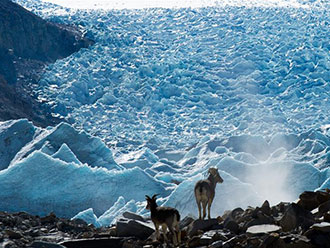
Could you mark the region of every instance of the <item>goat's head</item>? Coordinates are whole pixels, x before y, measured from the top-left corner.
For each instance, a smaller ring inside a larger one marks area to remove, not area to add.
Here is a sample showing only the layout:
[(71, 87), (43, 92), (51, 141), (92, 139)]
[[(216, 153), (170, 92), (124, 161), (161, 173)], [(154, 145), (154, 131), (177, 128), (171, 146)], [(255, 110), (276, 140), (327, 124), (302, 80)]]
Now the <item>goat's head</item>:
[(210, 175), (212, 175), (216, 182), (219, 183), (223, 183), (223, 180), (219, 174), (218, 169), (216, 168), (212, 168), (211, 166), (208, 171)]
[(151, 207), (157, 207), (156, 199), (158, 195), (159, 194), (156, 194), (151, 197), (151, 198), (147, 195), (145, 196), (147, 201), (147, 204), (146, 209), (149, 209), (150, 211)]

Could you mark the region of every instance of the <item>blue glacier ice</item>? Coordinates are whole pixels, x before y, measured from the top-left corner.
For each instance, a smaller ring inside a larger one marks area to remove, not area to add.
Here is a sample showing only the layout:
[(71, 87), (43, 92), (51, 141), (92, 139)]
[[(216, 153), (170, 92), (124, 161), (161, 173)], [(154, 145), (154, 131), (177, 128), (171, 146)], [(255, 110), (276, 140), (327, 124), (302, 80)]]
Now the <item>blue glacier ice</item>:
[(330, 21), (329, 2), (324, 0), (268, 1), (258, 0), (259, 5), (252, 6), (250, 1), (229, 1), (199, 8), (99, 9), (72, 9), (38, 0), (23, 0), (18, 2), (42, 17), (61, 24), (73, 24), (95, 40), (95, 44), (47, 67), (38, 84), (32, 87), (39, 100), (50, 106), (55, 115), (62, 117), (65, 123), (42, 129), (25, 120), (0, 122), (0, 210), (15, 211), (27, 211), (41, 215), (53, 211), (60, 216), (80, 218), (95, 225), (112, 225), (125, 210), (146, 215), (144, 195), (160, 194), (159, 203), (178, 208), (182, 216), (198, 214), (192, 189), (196, 181), (205, 177), (208, 167), (217, 167), (225, 182), (218, 186), (212, 212), (215, 217), (229, 209), (261, 204), (266, 198), (272, 205), (282, 201), (295, 201), (302, 191), (330, 188), (330, 35)]

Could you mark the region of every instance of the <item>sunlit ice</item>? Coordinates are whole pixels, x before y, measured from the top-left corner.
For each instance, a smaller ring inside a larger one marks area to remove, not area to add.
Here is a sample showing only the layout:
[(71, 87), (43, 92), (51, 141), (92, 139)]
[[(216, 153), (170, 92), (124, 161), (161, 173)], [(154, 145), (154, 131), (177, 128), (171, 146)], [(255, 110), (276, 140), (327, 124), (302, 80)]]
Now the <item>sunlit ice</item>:
[(181, 1), (175, 0), (111, 0), (98, 0), (94, 1), (80, 0), (73, 0), (69, 1), (65, 0), (42, 0), (45, 2), (49, 2), (60, 5), (65, 7), (83, 9), (132, 9), (155, 8), (159, 7), (166, 8), (180, 8), (189, 7), (193, 8), (206, 7), (222, 6), (253, 7), (282, 7), (305, 8), (309, 6), (301, 3), (297, 0), (225, 0), (221, 1), (209, 0), (185, 0)]

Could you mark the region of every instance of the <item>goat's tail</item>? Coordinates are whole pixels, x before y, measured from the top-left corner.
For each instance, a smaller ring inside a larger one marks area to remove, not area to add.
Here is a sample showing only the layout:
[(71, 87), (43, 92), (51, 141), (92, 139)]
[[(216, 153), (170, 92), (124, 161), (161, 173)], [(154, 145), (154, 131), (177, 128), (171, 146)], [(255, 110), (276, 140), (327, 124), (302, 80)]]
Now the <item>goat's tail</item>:
[(180, 215), (178, 211), (176, 210), (175, 214), (177, 219), (178, 224), (180, 221)]

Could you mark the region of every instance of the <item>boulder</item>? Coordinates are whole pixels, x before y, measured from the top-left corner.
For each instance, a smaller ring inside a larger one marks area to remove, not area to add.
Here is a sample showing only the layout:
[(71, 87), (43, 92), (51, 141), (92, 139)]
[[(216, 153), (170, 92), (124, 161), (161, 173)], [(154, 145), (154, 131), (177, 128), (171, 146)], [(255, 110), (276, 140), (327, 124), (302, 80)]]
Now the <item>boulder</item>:
[(299, 196), (299, 200), (297, 204), (303, 208), (310, 211), (316, 208), (325, 202), (330, 200), (330, 194), (329, 192), (317, 191), (316, 192), (310, 191), (305, 191)]
[(311, 243), (318, 247), (324, 247), (329, 248), (330, 246), (330, 223), (326, 222), (322, 222), (322, 223), (315, 224), (310, 227), (304, 234), (305, 236), (311, 240)]
[(130, 212), (125, 212), (122, 214), (124, 218), (129, 219), (141, 221), (145, 221), (143, 217), (137, 214)]
[(180, 229), (182, 229), (186, 227), (191, 224), (194, 220), (195, 219), (189, 216), (187, 216), (185, 217), (181, 220), (179, 225), (180, 227)]
[(7, 235), (9, 239), (19, 239), (23, 237), (21, 233), (19, 231), (15, 231), (8, 229), (6, 231), (5, 229), (5, 234)]
[(326, 212), (330, 211), (330, 200), (327, 200), (329, 201), (323, 202), (323, 203), (319, 205), (318, 210), (319, 213), (322, 214), (326, 213)]
[(239, 226), (237, 222), (233, 219), (229, 217), (227, 217), (224, 222), (224, 228), (228, 229), (229, 230), (233, 233), (238, 234), (239, 232)]
[(191, 237), (198, 233), (199, 230), (204, 231), (204, 232), (212, 229), (214, 225), (215, 226), (219, 224), (218, 223), (217, 219), (214, 219), (202, 220), (199, 219), (194, 221), (189, 225), (188, 230), (188, 235)]
[(258, 225), (250, 226), (247, 230), (246, 232), (252, 234), (259, 234), (268, 233), (277, 232), (281, 230), (281, 227), (276, 225), (268, 224), (264, 224), (262, 225)]
[(123, 219), (119, 219), (116, 224), (117, 228), (117, 235), (120, 237), (135, 237), (144, 240), (148, 238), (155, 230), (154, 229), (153, 223), (149, 222), (144, 222), (136, 220)]
[(53, 243), (42, 241), (34, 241), (31, 245), (30, 247), (33, 248), (65, 248), (65, 246), (59, 244)]
[(253, 214), (253, 219), (249, 221), (245, 222), (245, 224), (243, 226), (243, 230), (245, 230), (251, 226), (257, 225), (268, 224), (274, 224), (275, 222), (274, 218), (270, 216), (265, 215), (259, 208), (259, 210), (254, 216)]
[(308, 238), (302, 235), (296, 234), (290, 234), (282, 236), (281, 236), (274, 245), (273, 247), (280, 248), (288, 248), (286, 247), (295, 248), (315, 248), (315, 247), (310, 241)]
[(268, 216), (272, 215), (271, 214), (271, 210), (269, 202), (266, 200), (262, 205), (260, 209), (262, 213)]
[(330, 224), (330, 211), (329, 211), (323, 215), (323, 219), (325, 222), (329, 222)]
[(310, 211), (307, 210), (303, 208), (299, 205), (294, 203), (292, 203), (287, 209), (282, 217), (279, 222), (280, 225), (285, 232), (290, 231), (299, 227), (300, 226), (303, 230), (307, 230), (310, 226), (314, 224), (315, 222), (314, 218)]
[(224, 242), (220, 240), (218, 241), (216, 241), (212, 243), (209, 247), (210, 248), (222, 248), (223, 246), (223, 244)]
[(72, 248), (82, 248), (101, 247), (118, 247), (118, 248), (122, 247), (123, 243), (125, 239), (124, 238), (112, 237), (110, 238), (103, 238), (87, 239), (71, 240), (60, 243), (61, 247)]

